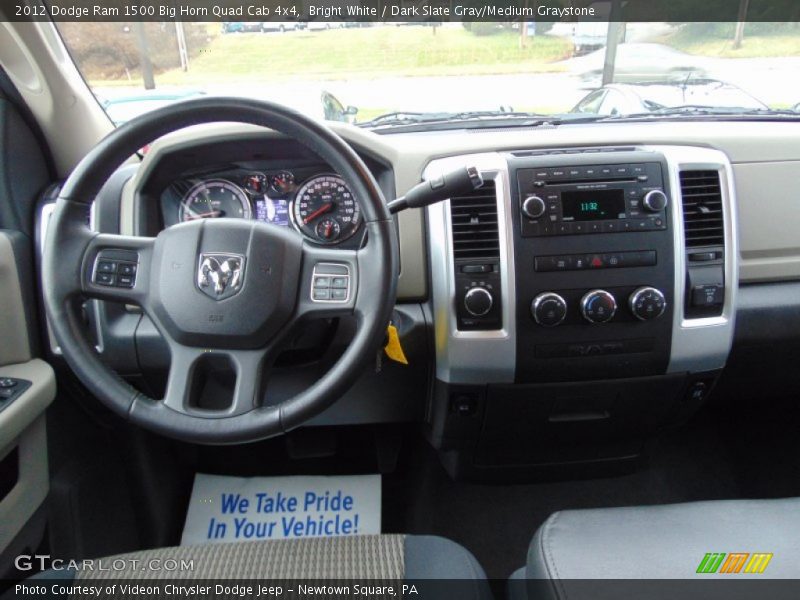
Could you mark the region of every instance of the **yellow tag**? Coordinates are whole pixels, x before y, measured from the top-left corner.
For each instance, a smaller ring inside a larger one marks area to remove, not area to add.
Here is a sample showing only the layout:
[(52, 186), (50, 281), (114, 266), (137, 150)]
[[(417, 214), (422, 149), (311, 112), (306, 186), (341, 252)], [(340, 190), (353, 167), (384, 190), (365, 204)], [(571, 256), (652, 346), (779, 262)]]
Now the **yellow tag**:
[(384, 350), (386, 354), (391, 360), (407, 365), (408, 361), (403, 351), (398, 334), (397, 329), (394, 325), (389, 325), (387, 328), (387, 336), (388, 340)]

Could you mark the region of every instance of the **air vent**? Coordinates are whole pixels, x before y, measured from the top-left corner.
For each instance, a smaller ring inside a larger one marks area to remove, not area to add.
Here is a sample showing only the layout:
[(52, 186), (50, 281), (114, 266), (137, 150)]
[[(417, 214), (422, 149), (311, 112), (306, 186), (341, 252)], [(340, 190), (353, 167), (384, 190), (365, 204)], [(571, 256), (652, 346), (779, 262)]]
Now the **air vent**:
[(685, 243), (687, 248), (710, 246), (720, 246), (724, 244), (724, 232), (721, 194), (719, 172), (712, 170), (698, 170), (696, 171), (684, 171), (680, 173), (684, 226)]
[(494, 181), (488, 179), (482, 186), (470, 194), (451, 198), (450, 202), (451, 224), (455, 259), (499, 259), (499, 243), (497, 201)]

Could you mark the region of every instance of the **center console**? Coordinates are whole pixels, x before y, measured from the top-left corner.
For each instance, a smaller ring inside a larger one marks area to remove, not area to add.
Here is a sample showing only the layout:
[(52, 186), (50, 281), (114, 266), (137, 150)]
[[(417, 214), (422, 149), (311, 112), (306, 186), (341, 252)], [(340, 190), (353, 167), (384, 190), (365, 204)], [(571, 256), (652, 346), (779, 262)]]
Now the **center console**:
[[(640, 437), (680, 413), (680, 398), (702, 402), (726, 359), (732, 339), (737, 278), (735, 216), (729, 163), (723, 153), (702, 148), (629, 146), (532, 150), (454, 157), (431, 162), (425, 178), (455, 167), (475, 164), (487, 183), (474, 193), (428, 209), (437, 361), (437, 384), (429, 416), (433, 444), (444, 451), (454, 444), (458, 471), (522, 464), (572, 462), (637, 454), (620, 440)], [(605, 457), (603, 440), (616, 448)], [(580, 432), (560, 453), (557, 448)]]
[(671, 234), (672, 220), (669, 211), (672, 192), (665, 174), (668, 168), (662, 155), (632, 150), (618, 152), (538, 155), (512, 154), (507, 158), (512, 185), (512, 208), (517, 291), (517, 344), (515, 378), (516, 382), (569, 381), (665, 373), (669, 361), (674, 295), (674, 241)]

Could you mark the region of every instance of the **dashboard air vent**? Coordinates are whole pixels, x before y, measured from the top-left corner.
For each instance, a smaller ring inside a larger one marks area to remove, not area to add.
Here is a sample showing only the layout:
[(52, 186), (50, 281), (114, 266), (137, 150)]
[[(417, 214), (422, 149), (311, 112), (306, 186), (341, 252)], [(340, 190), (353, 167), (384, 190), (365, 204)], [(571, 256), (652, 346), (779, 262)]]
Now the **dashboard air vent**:
[(451, 198), (450, 202), (451, 224), (455, 259), (498, 259), (500, 254), (499, 243), (497, 201), (494, 180), (486, 180), (482, 186), (470, 194)]
[(719, 172), (714, 170), (688, 170), (680, 172), (680, 178), (683, 212), (685, 244), (687, 248), (709, 246), (719, 246), (724, 244), (724, 234), (721, 191), (720, 186)]

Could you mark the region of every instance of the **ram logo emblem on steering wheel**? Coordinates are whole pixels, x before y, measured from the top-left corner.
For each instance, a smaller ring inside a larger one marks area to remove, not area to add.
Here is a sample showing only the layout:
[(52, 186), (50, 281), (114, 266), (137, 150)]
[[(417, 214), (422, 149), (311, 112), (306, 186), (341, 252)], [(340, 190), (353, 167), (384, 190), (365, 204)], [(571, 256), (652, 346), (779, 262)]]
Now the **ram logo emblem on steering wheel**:
[(240, 291), (243, 282), (245, 257), (238, 254), (214, 253), (200, 253), (197, 275), (197, 282), (198, 288), (210, 297), (218, 301), (231, 297)]

